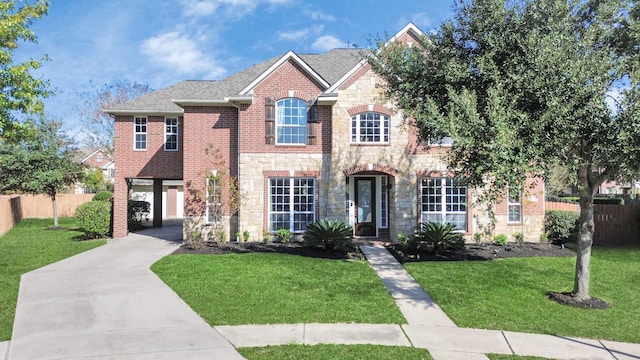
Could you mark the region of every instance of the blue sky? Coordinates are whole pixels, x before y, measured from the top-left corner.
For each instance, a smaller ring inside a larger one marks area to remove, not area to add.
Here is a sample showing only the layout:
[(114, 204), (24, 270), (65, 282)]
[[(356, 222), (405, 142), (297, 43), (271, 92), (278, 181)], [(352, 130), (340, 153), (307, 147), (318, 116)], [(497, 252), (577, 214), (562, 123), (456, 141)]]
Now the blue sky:
[(426, 32), (435, 28), (445, 19), (451, 18), (453, 0), (373, 0), (369, 1), (341, 0), (308, 1), (300, 0), (120, 0), (98, 1), (74, 0), (50, 0), (49, 14), (31, 25), (39, 39), (37, 44), (24, 44), (16, 50), (14, 60), (19, 61), (29, 58), (39, 59), (46, 53), (50, 59), (35, 74), (50, 80), (57, 94), (45, 101), (46, 110), (50, 117), (63, 121), (65, 130), (76, 133), (82, 126), (74, 107), (81, 101), (78, 94), (90, 90), (92, 82), (98, 85), (124, 80), (146, 84), (157, 90), (185, 79), (220, 79), (269, 58), (292, 50), (298, 53), (321, 53), (333, 48), (351, 46), (368, 47), (372, 39), (394, 34), (411, 21)]

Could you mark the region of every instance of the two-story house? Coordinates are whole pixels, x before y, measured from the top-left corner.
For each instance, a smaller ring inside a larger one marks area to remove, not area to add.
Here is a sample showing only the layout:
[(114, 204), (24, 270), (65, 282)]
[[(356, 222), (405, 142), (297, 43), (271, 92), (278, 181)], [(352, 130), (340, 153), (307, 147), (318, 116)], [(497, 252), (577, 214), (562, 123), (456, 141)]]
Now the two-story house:
[[(162, 181), (181, 181), (184, 188), (184, 222), (198, 221), (204, 226), (219, 219), (212, 215), (229, 193), (227, 188), (215, 196), (210, 183), (221, 172), (237, 180), (241, 200), (235, 216), (225, 218), (229, 232), (248, 231), (255, 240), (283, 228), (302, 234), (309, 222), (325, 217), (345, 220), (354, 226), (354, 235), (395, 241), (399, 233), (409, 234), (424, 220), (453, 222), (470, 241), (474, 233), (524, 233), (527, 241), (538, 241), (544, 216), (544, 188), (540, 182), (523, 196), (515, 194), (493, 208), (495, 217), (489, 217), (485, 207), (473, 205), (475, 190), (468, 188), (451, 175), (442, 159), (449, 146), (446, 142), (428, 147), (421, 145), (411, 124), (382, 97), (381, 82), (368, 64), (365, 51), (358, 49), (335, 49), (323, 54), (301, 54), (291, 51), (218, 81), (184, 81), (107, 110), (115, 116), (115, 156), (118, 167), (115, 179), (114, 238), (127, 235), (126, 206), (130, 185), (134, 179), (154, 180), (154, 203), (162, 204)], [(416, 42), (422, 33), (415, 25), (409, 24), (394, 37), (394, 41)], [(154, 226), (161, 226), (161, 213), (154, 215)]]
[[(112, 184), (115, 177), (115, 165), (113, 157), (104, 149), (83, 147), (77, 150), (79, 162), (89, 169), (102, 172), (105, 183)], [(89, 193), (93, 192), (93, 189), (89, 189), (81, 183), (76, 183), (74, 189), (74, 193), (78, 194)]]

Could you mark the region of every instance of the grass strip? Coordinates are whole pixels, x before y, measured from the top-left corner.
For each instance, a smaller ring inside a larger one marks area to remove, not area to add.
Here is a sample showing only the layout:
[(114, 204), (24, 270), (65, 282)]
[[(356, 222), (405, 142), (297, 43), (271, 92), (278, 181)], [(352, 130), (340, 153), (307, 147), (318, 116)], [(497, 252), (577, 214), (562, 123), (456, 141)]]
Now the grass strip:
[(605, 310), (581, 309), (559, 304), (548, 300), (545, 294), (549, 291), (571, 291), (574, 274), (575, 258), (553, 258), (547, 257), (502, 259), (491, 261), (439, 262), (408, 263), (404, 265), (412, 275), (453, 320), (459, 326), (536, 333), (640, 343), (640, 307), (637, 306), (640, 292), (640, 248), (594, 248), (591, 261), (591, 294), (610, 303), (612, 307)]
[(211, 325), (271, 324), (288, 323), (406, 323), (404, 318), (379, 278), (366, 261), (352, 261), (321, 259), (283, 254), (252, 253), (248, 254), (202, 255), (185, 254), (165, 257), (152, 266), (152, 270)]
[(433, 359), (430, 355), (427, 350), (408, 347), (403, 347), (372, 345), (302, 345), (292, 344), (290, 345), (261, 347), (241, 348), (237, 349), (241, 355), (250, 360), (268, 360), (272, 359), (285, 360), (296, 360), (300, 359), (311, 360), (381, 360), (393, 359), (416, 360), (428, 360)]

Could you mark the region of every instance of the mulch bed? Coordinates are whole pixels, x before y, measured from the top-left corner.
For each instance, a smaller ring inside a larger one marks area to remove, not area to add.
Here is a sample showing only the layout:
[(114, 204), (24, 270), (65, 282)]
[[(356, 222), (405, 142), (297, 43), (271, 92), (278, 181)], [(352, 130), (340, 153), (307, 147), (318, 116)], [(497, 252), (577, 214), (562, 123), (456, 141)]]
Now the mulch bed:
[(328, 251), (321, 248), (305, 246), (300, 242), (280, 243), (238, 242), (228, 242), (223, 245), (219, 245), (215, 243), (210, 243), (198, 248), (193, 248), (185, 244), (172, 254), (225, 254), (234, 253), (238, 254), (251, 253), (279, 253), (309, 257), (342, 260), (364, 260), (365, 258), (359, 249), (352, 252), (342, 251)]

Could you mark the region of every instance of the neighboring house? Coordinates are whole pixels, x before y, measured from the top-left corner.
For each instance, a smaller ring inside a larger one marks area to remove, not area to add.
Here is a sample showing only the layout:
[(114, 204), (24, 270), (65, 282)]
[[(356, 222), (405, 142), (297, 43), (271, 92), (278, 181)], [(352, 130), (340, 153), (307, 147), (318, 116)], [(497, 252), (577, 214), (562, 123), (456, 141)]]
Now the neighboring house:
[[(309, 222), (325, 217), (345, 220), (354, 225), (355, 236), (395, 241), (399, 233), (411, 234), (422, 221), (432, 220), (453, 222), (470, 242), (474, 233), (490, 234), (523, 232), (527, 241), (538, 241), (544, 217), (544, 187), (540, 180), (524, 195), (516, 193), (494, 207), (495, 227), (485, 206), (475, 206), (476, 190), (465, 187), (451, 175), (441, 157), (450, 145), (435, 145), (427, 149), (418, 142), (415, 129), (382, 98), (381, 82), (367, 62), (362, 49), (335, 49), (323, 54), (298, 54), (292, 51), (268, 60), (219, 81), (184, 81), (107, 110), (115, 117), (115, 157), (118, 167), (115, 180), (114, 219), (114, 238), (127, 235), (127, 198), (133, 182), (144, 179), (153, 181), (154, 226), (161, 226), (163, 181), (183, 184), (185, 225), (225, 221), (229, 234), (247, 230), (255, 240), (284, 227), (300, 235)], [(224, 188), (220, 194), (213, 187), (219, 171), (237, 180), (243, 198), (236, 216), (220, 218), (215, 215), (230, 193)], [(410, 23), (395, 36), (396, 41), (416, 42), (422, 32)]]
[(632, 180), (634, 181), (624, 183), (620, 183), (615, 181), (611, 181), (603, 182), (598, 189), (598, 193), (604, 195), (627, 195), (638, 194), (638, 190), (640, 189), (640, 181), (636, 180)]
[[(85, 165), (89, 169), (93, 169), (102, 171), (104, 180), (109, 183), (113, 183), (115, 176), (115, 163), (112, 156), (102, 149), (88, 148), (84, 147), (77, 150), (80, 158), (80, 162)], [(92, 193), (91, 189), (86, 188), (82, 183), (75, 184), (74, 193), (78, 194), (87, 193)]]

